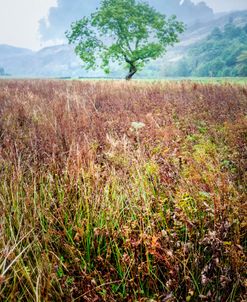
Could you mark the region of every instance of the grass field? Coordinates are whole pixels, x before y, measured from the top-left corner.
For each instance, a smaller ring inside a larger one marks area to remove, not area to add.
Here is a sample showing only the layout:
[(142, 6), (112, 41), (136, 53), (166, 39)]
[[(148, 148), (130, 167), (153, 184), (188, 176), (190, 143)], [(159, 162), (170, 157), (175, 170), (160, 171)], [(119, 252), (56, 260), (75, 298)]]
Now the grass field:
[[(140, 82), (140, 81), (156, 83), (159, 82), (189, 82), (202, 83), (207, 84), (205, 83), (216, 84), (228, 84), (226, 83), (232, 84), (247, 85), (247, 77), (167, 77), (162, 79), (135, 78), (131, 81), (136, 82)], [(61, 79), (57, 78), (57, 80), (70, 80), (91, 81), (104, 81), (108, 80), (113, 81), (121, 81), (121, 78), (115, 78), (117, 79), (104, 77), (100, 78), (79, 78), (81, 79), (70, 77), (62, 77)], [(18, 78), (10, 76), (6, 77), (7, 76), (0, 76), (0, 80), (4, 80), (8, 79), (15, 80), (24, 80), (25, 78)], [(50, 78), (50, 79), (45, 78), (42, 80), (54, 80), (54, 78)], [(32, 78), (26, 78), (27, 81), (28, 80), (32, 80)]]
[(206, 83), (213, 84), (235, 84), (246, 85), (247, 83), (247, 77), (168, 77), (161, 80), (157, 79), (142, 79), (142, 81), (147, 81), (158, 82), (162, 81), (167, 82), (190, 82), (201, 83), (208, 84)]
[(208, 83), (215, 83), (224, 84), (228, 83), (235, 84), (247, 84), (247, 77), (210, 77), (192, 77), (190, 78), (180, 78), (177, 80), (187, 80), (195, 82)]
[(245, 301), (246, 273), (246, 248), (247, 112), (247, 86), (228, 83), (220, 85), (191, 82), (100, 81), (4, 80), (0, 83), (0, 301), (161, 301), (211, 301), (228, 302)]

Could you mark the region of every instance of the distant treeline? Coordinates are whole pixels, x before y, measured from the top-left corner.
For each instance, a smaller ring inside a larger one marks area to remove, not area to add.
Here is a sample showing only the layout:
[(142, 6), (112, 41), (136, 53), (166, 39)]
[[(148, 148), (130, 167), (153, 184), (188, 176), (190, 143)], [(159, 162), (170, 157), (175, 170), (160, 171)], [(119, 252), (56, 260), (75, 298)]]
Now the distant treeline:
[(90, 76), (80, 76), (76, 77), (68, 76), (60, 76), (62, 77), (58, 77), (56, 78), (61, 80), (76, 79), (86, 79), (84, 80), (89, 79), (108, 79), (110, 80), (113, 79), (111, 80), (116, 79), (122, 79), (121, 77), (117, 77), (103, 76), (94, 76), (96, 77)]
[(5, 75), (5, 71), (4, 68), (0, 67), (0, 76), (1, 76)]
[(3, 67), (0, 67), (0, 76), (10, 76), (10, 74), (6, 73)]
[(238, 27), (231, 23), (227, 23), (222, 31), (216, 27), (207, 38), (193, 45), (184, 58), (175, 64), (174, 63), (166, 69), (166, 76), (191, 76), (208, 77), (247, 76), (247, 24), (243, 27)]

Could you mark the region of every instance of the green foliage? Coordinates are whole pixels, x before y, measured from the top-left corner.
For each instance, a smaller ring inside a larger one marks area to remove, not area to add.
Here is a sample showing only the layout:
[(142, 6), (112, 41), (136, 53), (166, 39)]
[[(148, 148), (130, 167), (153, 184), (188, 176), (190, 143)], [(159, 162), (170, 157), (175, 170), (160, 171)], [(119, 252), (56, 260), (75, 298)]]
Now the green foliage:
[(86, 17), (72, 24), (71, 31), (66, 33), (69, 42), (76, 45), (75, 50), (82, 60), (86, 69), (95, 69), (97, 66), (103, 68), (106, 73), (110, 72), (110, 62), (126, 63), (129, 70), (128, 80), (147, 63), (152, 59), (156, 59), (164, 53), (168, 45), (172, 45), (178, 41), (178, 34), (183, 32), (184, 28), (183, 24), (177, 21), (175, 16), (168, 18), (145, 3), (134, 0), (102, 0), (100, 8), (89, 17)]
[(236, 27), (234, 24), (230, 23), (225, 26), (223, 31), (220, 31), (220, 29), (215, 29), (208, 38), (201, 43), (197, 45), (191, 50), (190, 57), (196, 57), (195, 63), (192, 69), (193, 69), (192, 75), (197, 76), (246, 76), (247, 74), (241, 71), (237, 66), (237, 59), (243, 50), (247, 50), (246, 39), (247, 41), (247, 34), (244, 28)]
[(185, 76), (208, 77), (226, 77), (247, 76), (247, 43), (246, 45), (247, 37), (247, 26), (240, 28), (231, 23), (225, 25), (224, 29), (215, 28), (207, 38), (202, 41), (197, 43), (189, 50), (188, 55), (181, 60), (169, 69), (169, 72), (174, 76)]
[(237, 67), (240, 73), (243, 74), (247, 75), (247, 50), (245, 51), (243, 51), (237, 59)]

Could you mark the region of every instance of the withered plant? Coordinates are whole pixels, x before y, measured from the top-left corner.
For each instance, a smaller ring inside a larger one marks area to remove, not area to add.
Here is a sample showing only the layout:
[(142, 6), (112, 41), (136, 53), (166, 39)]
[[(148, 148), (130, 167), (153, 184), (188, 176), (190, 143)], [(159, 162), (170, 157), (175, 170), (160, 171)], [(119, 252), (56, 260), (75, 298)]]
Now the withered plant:
[(9, 80), (0, 82), (0, 301), (217, 301), (222, 302), (245, 301), (246, 237), (247, 87), (229, 84), (219, 85), (188, 82), (147, 82), (95, 81)]

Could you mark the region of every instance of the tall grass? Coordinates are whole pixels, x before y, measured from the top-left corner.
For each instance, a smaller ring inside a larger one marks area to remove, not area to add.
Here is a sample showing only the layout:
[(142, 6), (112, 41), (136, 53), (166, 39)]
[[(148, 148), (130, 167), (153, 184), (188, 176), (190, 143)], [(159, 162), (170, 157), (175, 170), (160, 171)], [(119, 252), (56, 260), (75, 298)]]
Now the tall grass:
[[(189, 82), (175, 83), (120, 82), (38, 81), (9, 81), (0, 81), (0, 300), (5, 301), (225, 301), (244, 301), (246, 281), (244, 274), (246, 267), (246, 219), (247, 86), (199, 84)], [(133, 122), (140, 122), (146, 125), (140, 129), (133, 127)]]

